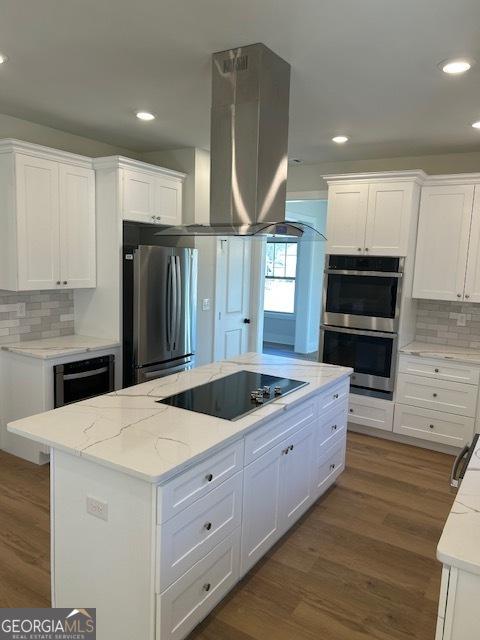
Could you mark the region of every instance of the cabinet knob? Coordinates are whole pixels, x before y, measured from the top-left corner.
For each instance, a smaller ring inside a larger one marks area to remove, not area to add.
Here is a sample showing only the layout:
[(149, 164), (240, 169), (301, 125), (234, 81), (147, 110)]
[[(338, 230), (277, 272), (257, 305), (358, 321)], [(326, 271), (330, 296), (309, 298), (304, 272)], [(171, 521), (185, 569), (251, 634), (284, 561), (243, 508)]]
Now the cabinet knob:
[(61, 284), (61, 281), (57, 281), (56, 284), (59, 285)]
[(349, 411), (351, 413), (355, 412), (354, 411), (353, 408), (350, 408)]
[(439, 369), (437, 368), (435, 368), (434, 371), (435, 373), (439, 373)]
[(288, 446), (286, 449), (282, 450), (282, 454), (287, 455), (290, 449), (289, 448)]
[(151, 219), (154, 220), (157, 218), (155, 216), (151, 216)]
[(365, 247), (365, 252), (368, 252), (369, 251), (368, 247)]
[(334, 470), (336, 465), (333, 463), (330, 465), (330, 470)]
[(212, 528), (212, 524), (211, 522), (207, 522), (206, 524), (205, 522), (204, 528), (208, 531)]
[(465, 294), (465, 299), (469, 299), (470, 298), (469, 294)]
[(66, 285), (69, 283), (67, 281), (63, 281), (63, 284)]
[(362, 249), (361, 247), (357, 247), (359, 248), (356, 250), (360, 252)]
[(156, 220), (160, 221), (161, 220), (161, 216), (156, 216)]
[(432, 394), (435, 399), (437, 397), (437, 393), (434, 393)]
[(459, 293), (457, 293), (457, 298), (461, 298), (463, 296)]
[(211, 482), (213, 479), (213, 475), (210, 473), (206, 475), (205, 478), (208, 482)]
[(338, 399), (339, 395), (338, 393), (334, 394), (333, 395), (333, 399)]
[(433, 424), (429, 424), (429, 428), (432, 429), (434, 429), (434, 425)]
[(332, 425), (331, 429), (332, 431), (336, 431), (337, 427), (337, 425), (335, 424), (333, 425)]
[(209, 591), (211, 587), (211, 583), (207, 583), (203, 585), (203, 589), (208, 592)]
[(290, 445), (289, 449), (291, 452), (294, 448), (294, 445), (292, 445), (294, 444)]

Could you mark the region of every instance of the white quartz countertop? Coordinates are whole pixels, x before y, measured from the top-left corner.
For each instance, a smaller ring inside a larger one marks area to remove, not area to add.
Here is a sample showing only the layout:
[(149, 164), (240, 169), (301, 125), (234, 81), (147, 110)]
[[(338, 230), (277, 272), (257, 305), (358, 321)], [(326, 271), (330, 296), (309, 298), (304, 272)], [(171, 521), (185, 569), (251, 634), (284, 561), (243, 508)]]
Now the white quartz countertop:
[(458, 347), (450, 345), (433, 344), (419, 341), (415, 341), (399, 349), (400, 353), (432, 358), (445, 359), (472, 364), (480, 364), (480, 349), (475, 349), (463, 347)]
[(437, 557), (444, 564), (462, 569), (475, 574), (480, 574), (480, 439), (476, 447), (448, 518), (437, 548)]
[(50, 359), (118, 347), (121, 345), (118, 341), (77, 335), (73, 335), (14, 343), (3, 345), (1, 349), (30, 357), (42, 359)]
[[(9, 431), (35, 441), (119, 470), (151, 482), (162, 482), (241, 436), (267, 419), (279, 414), (309, 395), (348, 377), (353, 371), (348, 368), (258, 353), (249, 353), (230, 361), (222, 361), (151, 381), (110, 394), (84, 401), (8, 424)], [(246, 370), (286, 377), (308, 382), (307, 386), (278, 399), (235, 421), (230, 421), (157, 403), (161, 398), (236, 372)]]

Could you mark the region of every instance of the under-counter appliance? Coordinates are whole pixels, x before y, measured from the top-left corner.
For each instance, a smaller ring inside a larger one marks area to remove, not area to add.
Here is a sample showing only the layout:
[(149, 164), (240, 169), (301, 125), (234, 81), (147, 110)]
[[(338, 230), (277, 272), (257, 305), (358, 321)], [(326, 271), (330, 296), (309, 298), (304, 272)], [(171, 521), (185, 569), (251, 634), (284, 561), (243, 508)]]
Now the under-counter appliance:
[(323, 324), (363, 329), (393, 332), (398, 330), (404, 259), (393, 257), (379, 257), (332, 255), (327, 257), (325, 273), (324, 309)]
[(397, 257), (339, 255), (328, 255), (326, 259), (323, 304), (323, 323), (321, 327), (320, 352), (322, 361), (331, 364), (351, 367), (355, 370), (351, 380), (351, 392), (389, 399), (393, 397), (400, 312), (404, 259)]
[(471, 459), (477, 446), (480, 436), (477, 432), (474, 436), (471, 444), (465, 446), (455, 460), (451, 474), (450, 483), (452, 487), (457, 488), (459, 487), (463, 479)]
[(124, 245), (123, 266), (123, 354), (124, 386), (129, 386), (178, 372), (192, 367), (194, 363), (195, 347), (197, 283), (197, 249), (139, 244), (138, 246)]
[(69, 404), (114, 391), (115, 385), (114, 375), (115, 367), (115, 355), (106, 355), (54, 366), (54, 408), (58, 408)]
[(243, 370), (186, 390), (157, 401), (160, 403), (195, 412), (205, 414), (232, 421), (236, 420), (277, 399), (301, 388), (310, 383), (297, 380)]

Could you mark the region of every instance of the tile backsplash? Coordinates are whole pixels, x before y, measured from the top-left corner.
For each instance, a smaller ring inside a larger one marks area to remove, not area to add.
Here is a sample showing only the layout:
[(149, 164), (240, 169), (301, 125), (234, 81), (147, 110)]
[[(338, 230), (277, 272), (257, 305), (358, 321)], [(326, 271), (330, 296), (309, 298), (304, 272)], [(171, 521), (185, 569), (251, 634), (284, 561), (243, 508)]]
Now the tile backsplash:
[[(480, 304), (474, 303), (418, 300), (418, 305), (416, 327), (416, 340), (436, 344), (445, 344), (462, 347), (480, 348)], [(465, 314), (465, 326), (458, 326), (459, 314)]]
[[(74, 304), (72, 291), (39, 291), (18, 293), (0, 290), (0, 345), (9, 343), (74, 334)], [(19, 317), (18, 304), (25, 303), (25, 317)]]

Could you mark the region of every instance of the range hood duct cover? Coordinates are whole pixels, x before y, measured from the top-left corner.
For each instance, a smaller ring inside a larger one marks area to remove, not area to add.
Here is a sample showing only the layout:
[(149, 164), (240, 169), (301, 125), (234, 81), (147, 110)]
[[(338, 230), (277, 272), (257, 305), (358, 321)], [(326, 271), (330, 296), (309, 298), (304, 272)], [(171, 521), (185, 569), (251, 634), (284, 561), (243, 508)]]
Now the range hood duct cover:
[[(194, 225), (171, 227), (160, 230), (157, 235), (267, 235), (302, 236), (307, 226), (302, 224), (285, 222), (286, 189), (288, 166), (288, 145), (290, 65), (263, 44), (259, 43), (213, 54), (212, 59), (211, 158), (210, 201), (210, 225)], [(309, 233), (324, 238), (312, 227), (308, 227)]]

